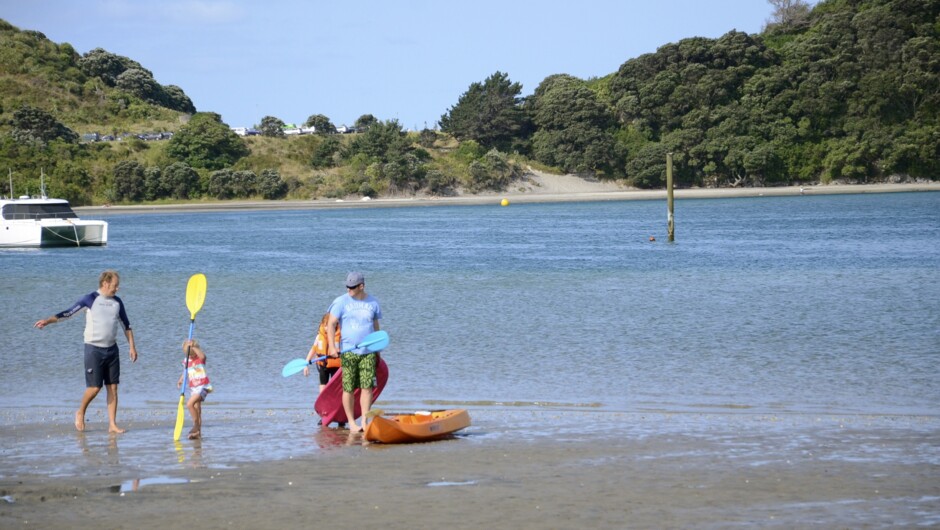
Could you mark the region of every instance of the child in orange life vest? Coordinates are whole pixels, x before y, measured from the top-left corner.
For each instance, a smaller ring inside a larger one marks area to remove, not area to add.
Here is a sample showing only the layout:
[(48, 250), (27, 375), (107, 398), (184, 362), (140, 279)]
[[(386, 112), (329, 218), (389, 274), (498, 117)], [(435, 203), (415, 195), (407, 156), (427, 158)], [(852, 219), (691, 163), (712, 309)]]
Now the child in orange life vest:
[[(327, 329), (327, 324), (329, 317), (329, 312), (323, 315), (319, 326), (317, 336), (307, 355), (306, 359), (308, 363), (315, 358), (328, 354)], [(332, 377), (337, 372), (341, 365), (341, 360), (337, 357), (328, 357), (327, 359), (316, 363), (319, 374), (319, 391), (321, 392)], [(339, 341), (341, 337), (340, 331), (337, 329), (335, 340)], [(308, 376), (309, 372), (309, 368), (304, 368), (304, 375)]]
[[(190, 396), (187, 402), (187, 407), (193, 420), (193, 426), (188, 435), (188, 439), (199, 439), (201, 435), (201, 425), (202, 421), (201, 410), (201, 405), (207, 395), (213, 390), (205, 369), (206, 361), (206, 353), (195, 340), (188, 340), (183, 343), (182, 347), (187, 357), (186, 363), (187, 375)], [(183, 375), (181, 375), (177, 385), (179, 389), (183, 383)]]
[[(307, 355), (306, 359), (308, 363), (313, 359), (321, 356), (328, 355), (327, 328), (327, 323), (329, 319), (329, 312), (323, 315), (319, 326), (317, 336)], [(321, 393), (329, 381), (336, 373), (341, 366), (341, 360), (337, 357), (328, 357), (327, 359), (316, 363), (319, 374), (319, 392)], [(341, 334), (339, 329), (337, 329), (335, 338), (338, 342), (341, 338)], [(309, 376), (309, 367), (304, 367), (304, 377)], [(340, 427), (345, 427), (345, 422), (339, 424)], [(323, 424), (318, 421), (318, 425)]]

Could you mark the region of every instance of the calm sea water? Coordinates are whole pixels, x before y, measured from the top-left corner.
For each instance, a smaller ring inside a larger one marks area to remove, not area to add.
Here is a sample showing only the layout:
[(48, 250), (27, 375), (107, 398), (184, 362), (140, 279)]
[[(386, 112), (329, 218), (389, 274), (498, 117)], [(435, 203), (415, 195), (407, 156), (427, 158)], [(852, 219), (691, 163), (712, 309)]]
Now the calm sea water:
[[(249, 462), (325, 454), (360, 442), (343, 430), (317, 427), (313, 406), (316, 378), (280, 377), (281, 366), (308, 350), (317, 323), (352, 268), (365, 271), (368, 291), (380, 298), (392, 344), (384, 354), (392, 375), (377, 405), (387, 410), (466, 407), (474, 422), (457, 440), (435, 443), (434, 449), (457, 450), (464, 444), (530, 443), (538, 438), (585, 443), (662, 436), (696, 441), (696, 454), (748, 469), (771, 464), (820, 469), (832, 460), (897, 469), (940, 467), (940, 281), (940, 193), (680, 200), (676, 205), (677, 243), (666, 243), (664, 201), (445, 207), (109, 216), (111, 244), (104, 248), (0, 251), (0, 363), (0, 478), (102, 476), (119, 485), (186, 480), (193, 468), (223, 469)], [(115, 267), (142, 358), (132, 365), (122, 342), (121, 424), (131, 429), (122, 436), (107, 436), (103, 394), (90, 408), (88, 432), (76, 433), (71, 422), (82, 388), (82, 317), (37, 331), (32, 325), (95, 289), (99, 272)], [(194, 334), (208, 351), (208, 367), (215, 389), (204, 409), (204, 440), (172, 442), (182, 342), (190, 324), (184, 296), (189, 276), (205, 272), (209, 289)], [(868, 505), (849, 498), (831, 510), (833, 520), (936, 526), (940, 509), (928, 483), (921, 490)], [(784, 503), (775, 507), (794, 526), (819, 525), (819, 519)]]
[(208, 277), (207, 299), (196, 320), (196, 336), (207, 348), (216, 407), (311, 407), (316, 389), (314, 378), (281, 378), (280, 369), (290, 359), (304, 356), (314, 336), (314, 326), (335, 296), (342, 294), (346, 271), (364, 270), (368, 291), (380, 299), (393, 345), (384, 353), (392, 374), (381, 401), (393, 407), (427, 407), (436, 405), (592, 407), (614, 411), (707, 411), (935, 414), (940, 392), (940, 193), (908, 193), (676, 201), (676, 243), (665, 243), (665, 203), (658, 201), (217, 213), (110, 215), (110, 244), (104, 248), (0, 251), (0, 325), (5, 345), (0, 351), (4, 374), (0, 393), (4, 407), (74, 407), (83, 388), (81, 339), (84, 316), (37, 331), (31, 325), (95, 289), (99, 271), (112, 267), (122, 274), (121, 288), (142, 359), (130, 365), (122, 342), (122, 407), (172, 409), (178, 396), (175, 385), (189, 321), (184, 292), (189, 275), (200, 271)]

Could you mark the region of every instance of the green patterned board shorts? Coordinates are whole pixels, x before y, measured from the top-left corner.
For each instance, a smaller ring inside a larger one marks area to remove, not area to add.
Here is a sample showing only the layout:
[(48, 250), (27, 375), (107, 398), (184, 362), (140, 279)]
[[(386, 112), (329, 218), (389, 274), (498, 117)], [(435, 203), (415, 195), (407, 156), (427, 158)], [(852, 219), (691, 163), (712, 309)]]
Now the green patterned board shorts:
[(374, 388), (376, 385), (376, 353), (372, 353), (361, 355), (351, 352), (347, 352), (341, 355), (342, 379), (343, 388), (344, 392), (353, 392), (358, 388)]

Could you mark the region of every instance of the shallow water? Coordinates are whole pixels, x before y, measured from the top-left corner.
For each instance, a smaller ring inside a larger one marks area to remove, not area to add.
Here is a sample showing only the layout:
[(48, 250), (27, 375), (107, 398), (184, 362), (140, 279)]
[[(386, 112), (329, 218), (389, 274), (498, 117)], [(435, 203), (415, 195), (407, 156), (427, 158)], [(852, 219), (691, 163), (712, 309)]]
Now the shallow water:
[[(940, 418), (933, 416), (782, 414), (743, 414), (739, 412), (691, 413), (666, 413), (606, 412), (589, 409), (541, 407), (470, 407), (472, 425), (448, 439), (433, 444), (499, 444), (544, 440), (562, 443), (602, 445), (620, 439), (638, 440), (679, 437), (700, 441), (690, 445), (695, 456), (712, 455), (717, 458), (741, 460), (755, 467), (795, 456), (817, 453), (816, 459), (903, 465), (940, 466)], [(93, 476), (146, 477), (197, 468), (228, 469), (241, 463), (302, 458), (363, 445), (362, 436), (344, 429), (317, 427), (315, 413), (291, 409), (207, 409), (203, 440), (172, 440), (174, 414), (133, 409), (123, 412), (122, 422), (129, 431), (122, 435), (108, 435), (105, 413), (97, 410), (89, 414), (88, 431), (79, 434), (71, 425), (72, 411), (32, 410), (41, 414), (42, 423), (22, 411), (4, 414), (4, 423), (15, 424), (4, 429), (0, 477), (38, 474), (51, 477)], [(389, 446), (369, 445), (371, 450), (387, 450)], [(656, 458), (673, 458), (681, 455), (662, 453)]]
[[(280, 433), (299, 431), (310, 447), (322, 448), (312, 409), (316, 379), (280, 376), (282, 365), (305, 354), (313, 338), (313, 326), (337, 294), (348, 269), (365, 271), (368, 291), (380, 299), (392, 344), (384, 354), (392, 376), (377, 406), (392, 410), (468, 407), (476, 419), (468, 439), (485, 439), (502, 424), (553, 410), (563, 418), (604, 413), (675, 418), (749, 418), (779, 415), (810, 423), (814, 417), (934, 417), (940, 392), (940, 193), (897, 194), (697, 200), (676, 201), (676, 244), (665, 243), (665, 204), (657, 201), (258, 212), (110, 215), (110, 245), (100, 249), (0, 250), (0, 324), (7, 346), (0, 351), (4, 370), (0, 424), (5, 430), (47, 418), (62, 425), (65, 450), (80, 453), (83, 437), (102, 466), (108, 465), (107, 435), (70, 433), (71, 416), (83, 388), (81, 341), (83, 316), (36, 331), (31, 324), (64, 308), (95, 287), (99, 271), (112, 267), (122, 272), (121, 288), (142, 358), (131, 365), (122, 340), (121, 417), (136, 429), (118, 440), (121, 464), (148, 467), (155, 453), (172, 462), (176, 452), (163, 431), (175, 415), (181, 344), (190, 325), (184, 294), (189, 276), (200, 271), (208, 276), (207, 299), (196, 320), (196, 336), (208, 351), (208, 370), (215, 389), (206, 405), (206, 430), (212, 429), (212, 451), (199, 451), (202, 465), (225, 465), (234, 453), (245, 459), (292, 456), (294, 436), (268, 437), (268, 422)], [(530, 421), (525, 436), (584, 436), (585, 421)], [(4, 474), (39, 464), (29, 451), (4, 451)], [(104, 395), (93, 403), (91, 421), (103, 421)], [(38, 456), (57, 450), (57, 442), (35, 447)], [(673, 422), (639, 422), (655, 432)], [(54, 473), (76, 473), (80, 458)], [(478, 431), (476, 418), (497, 418)], [(195, 443), (187, 442), (190, 453), (187, 461), (197, 460)]]

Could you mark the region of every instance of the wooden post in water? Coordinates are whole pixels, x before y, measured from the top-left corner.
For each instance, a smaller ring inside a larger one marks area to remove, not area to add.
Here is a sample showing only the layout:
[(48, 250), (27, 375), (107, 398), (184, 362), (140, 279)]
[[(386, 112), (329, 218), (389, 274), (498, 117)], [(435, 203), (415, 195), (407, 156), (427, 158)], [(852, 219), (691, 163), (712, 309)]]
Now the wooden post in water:
[(674, 202), (673, 179), (673, 173), (672, 169), (673, 163), (673, 153), (667, 153), (666, 166), (666, 178), (667, 200), (667, 205), (668, 215), (667, 219), (668, 241), (670, 242), (674, 242)]

